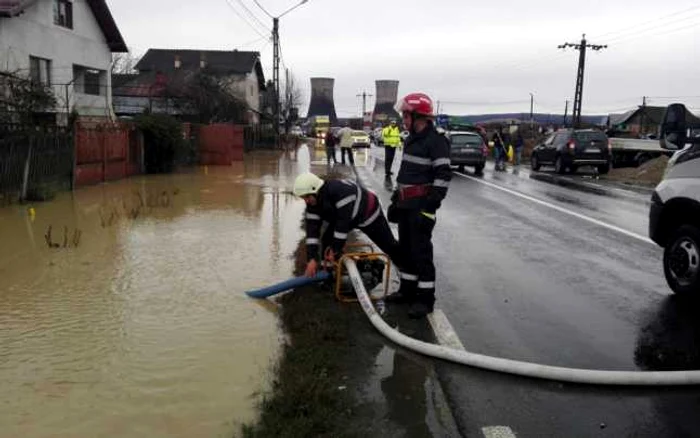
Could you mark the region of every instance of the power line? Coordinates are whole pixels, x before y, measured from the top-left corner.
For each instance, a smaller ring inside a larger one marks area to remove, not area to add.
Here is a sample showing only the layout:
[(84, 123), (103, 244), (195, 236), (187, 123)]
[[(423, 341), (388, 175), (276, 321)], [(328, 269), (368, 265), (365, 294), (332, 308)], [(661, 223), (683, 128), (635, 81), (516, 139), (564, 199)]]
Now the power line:
[(697, 9), (700, 9), (700, 6), (695, 6), (690, 8), (672, 13), (658, 18), (641, 23), (634, 25), (630, 27), (595, 36), (598, 38), (606, 37), (617, 34), (621, 33), (625, 33), (630, 30), (649, 24), (655, 23), (672, 17), (678, 15)]
[(224, 0), (225, 2), (236, 15), (246, 24), (261, 37), (266, 37), (263, 33), (259, 31), (257, 27), (256, 27), (247, 20), (234, 6), (231, 2), (230, 0)]
[[(657, 29), (661, 29), (670, 25), (675, 25), (679, 23), (693, 19), (700, 18), (700, 14), (693, 15), (678, 20), (674, 22), (664, 23), (657, 26), (653, 26), (639, 31), (620, 35), (613, 38), (608, 42), (615, 42), (620, 40), (624, 40), (630, 37), (634, 37), (645, 34), (649, 32)], [(670, 30), (669, 28), (665, 30)]]
[(245, 4), (242, 0), (236, 0), (237, 2), (254, 21), (264, 29), (269, 32), (271, 32), (271, 29), (259, 19), (257, 17)]
[(256, 39), (240, 45), (237, 47), (242, 48), (252, 46), (264, 40), (265, 40), (269, 41), (270, 37), (268, 36), (263, 36), (261, 37)]
[(259, 2), (258, 0), (253, 0), (254, 2), (267, 16), (271, 18), (274, 18)]
[(653, 37), (662, 36), (670, 34), (679, 32), (693, 28), (700, 25), (700, 22), (696, 22), (691, 24), (690, 25), (675, 29), (670, 29), (666, 32), (657, 33), (649, 35), (642, 34), (640, 35), (632, 35), (631, 37), (616, 41), (618, 43), (623, 43), (631, 41), (641, 37)]

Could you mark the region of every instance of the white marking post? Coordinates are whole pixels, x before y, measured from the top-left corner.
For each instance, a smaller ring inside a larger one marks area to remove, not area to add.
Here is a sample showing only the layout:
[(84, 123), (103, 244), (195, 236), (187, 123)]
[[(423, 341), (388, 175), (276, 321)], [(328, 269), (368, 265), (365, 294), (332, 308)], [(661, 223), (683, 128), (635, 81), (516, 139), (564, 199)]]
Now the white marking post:
[(432, 313), (428, 315), (428, 319), (436, 336), (438, 343), (447, 347), (459, 350), (466, 351), (461, 341), (451, 325), (443, 311), (439, 309), (435, 309)]
[(483, 427), (482, 432), (485, 438), (516, 438), (516, 436), (512, 430), (506, 426), (491, 426), (487, 427)]

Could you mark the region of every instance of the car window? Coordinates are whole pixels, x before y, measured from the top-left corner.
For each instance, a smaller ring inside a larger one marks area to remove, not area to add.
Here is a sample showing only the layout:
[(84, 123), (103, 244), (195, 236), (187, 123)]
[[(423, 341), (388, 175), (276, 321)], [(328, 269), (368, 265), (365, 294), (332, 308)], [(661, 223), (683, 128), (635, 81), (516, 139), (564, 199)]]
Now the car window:
[(478, 147), (482, 145), (483, 141), (481, 137), (477, 135), (465, 134), (454, 134), (450, 136), (450, 139), (452, 146), (467, 146)]
[(567, 132), (562, 132), (564, 133), (559, 133), (555, 135), (554, 144), (561, 144), (566, 142), (569, 138), (569, 133)]
[(604, 133), (600, 132), (590, 131), (585, 132), (578, 132), (573, 135), (575, 139), (580, 142), (589, 142), (593, 141), (600, 142), (605, 142), (607, 138)]
[(545, 140), (544, 145), (551, 145), (553, 143), (555, 136), (556, 135), (551, 135)]

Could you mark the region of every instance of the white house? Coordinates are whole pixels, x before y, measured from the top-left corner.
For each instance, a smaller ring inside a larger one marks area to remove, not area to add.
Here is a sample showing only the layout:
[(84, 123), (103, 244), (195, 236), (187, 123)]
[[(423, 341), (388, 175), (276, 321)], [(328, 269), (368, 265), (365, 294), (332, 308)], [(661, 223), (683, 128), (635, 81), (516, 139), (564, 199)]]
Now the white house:
[(139, 74), (121, 78), (115, 93), (115, 108), (117, 113), (126, 115), (130, 111), (142, 111), (142, 107), (148, 101), (142, 95), (156, 89), (158, 80), (168, 80), (194, 73), (203, 72), (226, 79), (230, 86), (232, 94), (245, 102), (248, 109), (248, 123), (258, 123), (260, 119), (262, 93), (265, 89), (265, 81), (259, 52), (238, 51), (204, 50), (149, 49), (136, 65)]
[(129, 51), (107, 5), (105, 0), (0, 0), (0, 71), (24, 75), (51, 87), (57, 98), (57, 123), (65, 122), (66, 114), (76, 110), (82, 118), (112, 118), (111, 85), (111, 73), (112, 53)]

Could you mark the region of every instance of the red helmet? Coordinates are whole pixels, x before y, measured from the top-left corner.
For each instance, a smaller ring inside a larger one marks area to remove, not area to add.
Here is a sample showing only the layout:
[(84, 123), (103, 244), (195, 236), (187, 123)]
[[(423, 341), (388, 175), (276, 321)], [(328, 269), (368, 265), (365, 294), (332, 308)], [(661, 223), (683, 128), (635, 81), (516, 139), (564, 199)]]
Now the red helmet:
[(434, 117), (434, 112), (433, 103), (430, 97), (423, 93), (413, 93), (407, 95), (399, 101), (396, 108), (399, 113), (409, 112), (428, 117)]

